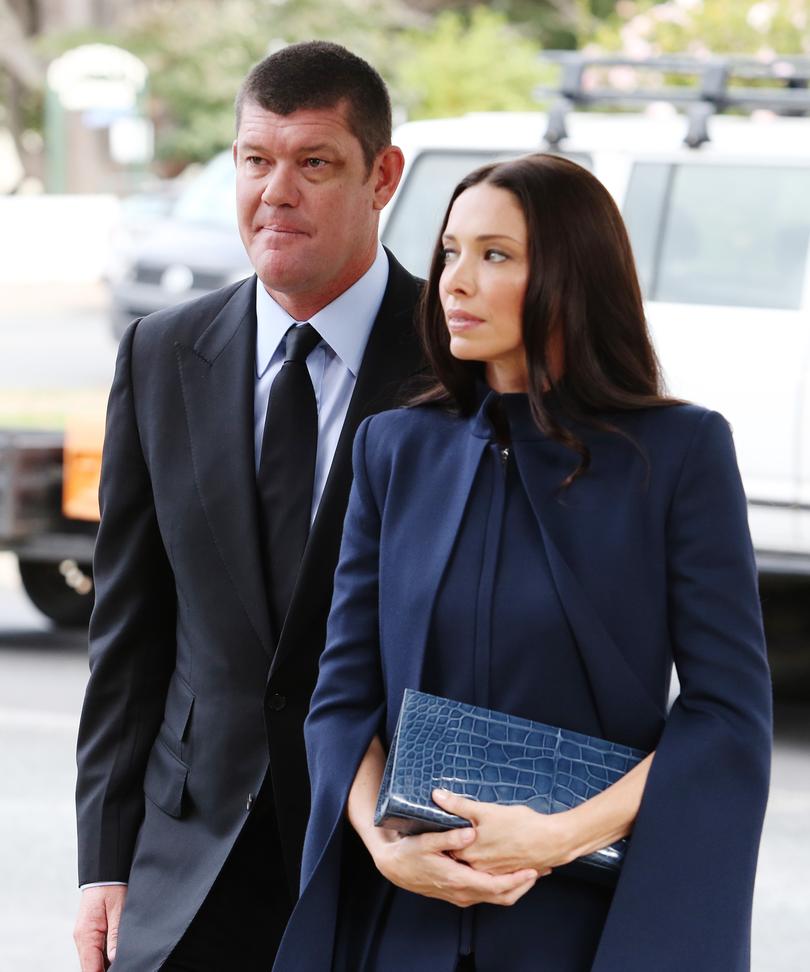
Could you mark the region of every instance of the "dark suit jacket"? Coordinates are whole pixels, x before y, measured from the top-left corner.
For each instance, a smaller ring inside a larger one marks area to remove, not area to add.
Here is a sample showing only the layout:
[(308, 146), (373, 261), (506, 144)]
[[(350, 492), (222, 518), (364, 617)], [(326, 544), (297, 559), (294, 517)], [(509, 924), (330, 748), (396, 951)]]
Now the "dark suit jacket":
[[(768, 786), (771, 733), (770, 685), (746, 506), (728, 424), (719, 414), (688, 404), (603, 416), (633, 437), (640, 450), (618, 435), (574, 427), (592, 450), (591, 470), (561, 494), (557, 487), (578, 462), (571, 450), (540, 435), (521, 443), (515, 454), (548, 556), (552, 576), (589, 680), (603, 737), (647, 750), (657, 749), (620, 881), (603, 927), (595, 928), (593, 972), (743, 972), (749, 965), (749, 923), (755, 866)], [(355, 470), (320, 675), (305, 730), (312, 783), (312, 812), (305, 845), (301, 895), (274, 967), (277, 972), (319, 972), (330, 967), (339, 883), (355, 897), (379, 898), (384, 882), (363, 864), (342, 812), (356, 768), (375, 732), (389, 745), (405, 687), (420, 688), (431, 611), (487, 438), (477, 418), (457, 418), (433, 406), (387, 412), (362, 423), (354, 447)], [(445, 941), (439, 928), (413, 927), (410, 945), (390, 972), (430, 966), (433, 972), (452, 972), (456, 939)], [(513, 952), (543, 957), (544, 945), (526, 925), (503, 939), (504, 969), (523, 970), (506, 959)], [(673, 659), (680, 675), (681, 693), (668, 715), (666, 707)], [(544, 944), (559, 957), (567, 922), (564, 915), (547, 933), (561, 940)], [(567, 954), (554, 970), (583, 968)], [(464, 645), (458, 645), (459, 664), (467, 664)], [(566, 878), (551, 876), (563, 893)]]
[(367, 348), (282, 633), (272, 631), (259, 548), (254, 458), (255, 277), (185, 305), (156, 313), (130, 326), (122, 341), (109, 403), (101, 481), (101, 520), (94, 563), (96, 604), (90, 627), (90, 672), (79, 737), (77, 795), (80, 883), (117, 879), (130, 883), (115, 969), (143, 972), (157, 968), (181, 936), (216, 878), (246, 818), (248, 798), (259, 791), (269, 762), (287, 872), (275, 876), (296, 891), (309, 797), (302, 729), (317, 671), (351, 479), (351, 443), (360, 420), (395, 403), (403, 381), (418, 369), (420, 358), (411, 319), (420, 284), (389, 255), (389, 281)]

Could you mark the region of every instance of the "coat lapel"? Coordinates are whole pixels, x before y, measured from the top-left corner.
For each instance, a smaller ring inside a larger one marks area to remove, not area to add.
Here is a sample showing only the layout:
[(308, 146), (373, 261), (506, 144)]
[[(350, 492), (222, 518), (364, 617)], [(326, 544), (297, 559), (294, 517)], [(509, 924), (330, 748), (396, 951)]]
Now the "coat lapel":
[(603, 477), (598, 484), (583, 478), (570, 487), (570, 499), (559, 494), (559, 484), (575, 465), (571, 452), (557, 442), (524, 442), (516, 451), (517, 465), (540, 530), (554, 583), (573, 633), (589, 681), (604, 737), (614, 741), (638, 745), (638, 723), (649, 726), (650, 738), (656, 739), (666, 716), (641, 682), (602, 620), (579, 578), (587, 569), (580, 552), (573, 550), (572, 533), (586, 533), (594, 545), (600, 542), (599, 522), (610, 516), (610, 496)]
[[(396, 573), (396, 588), (387, 592), (397, 604), (381, 602), (381, 610), (398, 619), (407, 619), (402, 631), (394, 633), (395, 642), (402, 649), (396, 651), (397, 676), (395, 680), (397, 697), (388, 699), (387, 726), (389, 739), (393, 736), (404, 688), (422, 688), (422, 675), (434, 606), (443, 577), (449, 561), (487, 441), (483, 438), (466, 433), (466, 425), (461, 428), (460, 448), (449, 447), (432, 463), (430, 479), (421, 483), (428, 493), (419, 495), (416, 488), (413, 492), (414, 516), (408, 520), (412, 526), (407, 547), (401, 550), (402, 563)], [(441, 491), (435, 487), (441, 482)]]
[(240, 287), (192, 347), (176, 343), (176, 350), (191, 444), (196, 485), (217, 548), (259, 640), (271, 659), (275, 649), (267, 601), (259, 542), (254, 450), (255, 296), (256, 277)]
[[(422, 359), (413, 323), (414, 312), (421, 285), (389, 254), (389, 278), (382, 304), (371, 332), (324, 490), (304, 553), (298, 578), (271, 671), (270, 678), (290, 659), (316, 664), (323, 646), (323, 617), (331, 599), (332, 582), (339, 551), (346, 508), (352, 480), (352, 447), (358, 425), (367, 416), (400, 404), (404, 384), (422, 368)], [(304, 651), (308, 659), (299, 658)]]

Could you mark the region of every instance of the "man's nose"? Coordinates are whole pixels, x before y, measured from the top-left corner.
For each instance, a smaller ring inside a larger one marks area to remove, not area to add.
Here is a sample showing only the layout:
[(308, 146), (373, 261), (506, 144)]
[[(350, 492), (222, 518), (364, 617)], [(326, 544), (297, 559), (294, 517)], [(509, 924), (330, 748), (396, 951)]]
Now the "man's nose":
[(266, 178), (261, 197), (262, 202), (269, 206), (296, 206), (300, 200), (294, 172), (288, 166), (276, 165), (271, 169)]

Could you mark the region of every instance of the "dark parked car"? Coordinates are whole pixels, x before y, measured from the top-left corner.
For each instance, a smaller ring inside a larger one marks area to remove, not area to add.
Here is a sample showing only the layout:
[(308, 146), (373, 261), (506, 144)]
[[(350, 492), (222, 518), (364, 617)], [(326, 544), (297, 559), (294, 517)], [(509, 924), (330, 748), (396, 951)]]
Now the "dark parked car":
[(109, 274), (112, 299), (112, 328), (118, 339), (132, 320), (169, 305), (193, 298), (249, 275), (252, 270), (238, 234), (236, 218), (234, 164), (229, 150), (213, 158), (181, 193), (165, 217), (156, 219), (148, 231), (139, 233), (122, 247)]

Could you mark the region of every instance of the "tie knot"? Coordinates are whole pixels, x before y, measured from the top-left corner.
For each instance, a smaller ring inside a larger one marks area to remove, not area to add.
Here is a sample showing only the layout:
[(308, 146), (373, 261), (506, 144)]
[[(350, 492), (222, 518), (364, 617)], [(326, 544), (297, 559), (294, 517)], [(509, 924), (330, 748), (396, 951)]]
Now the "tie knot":
[(302, 325), (290, 327), (286, 335), (285, 356), (285, 362), (304, 362), (310, 353), (320, 341), (321, 337), (311, 324), (307, 323)]

